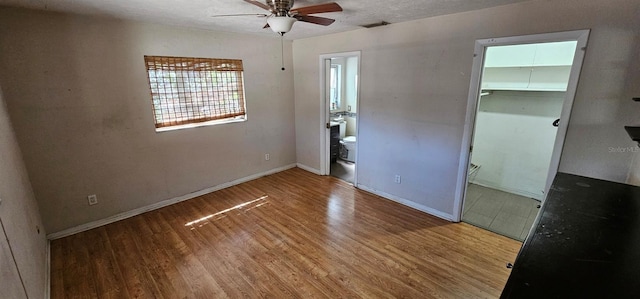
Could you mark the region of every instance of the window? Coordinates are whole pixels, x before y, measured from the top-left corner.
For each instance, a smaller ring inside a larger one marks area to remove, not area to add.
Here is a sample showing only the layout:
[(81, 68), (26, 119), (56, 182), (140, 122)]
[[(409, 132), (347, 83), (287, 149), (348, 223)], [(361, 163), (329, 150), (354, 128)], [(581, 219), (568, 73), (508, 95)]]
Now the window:
[(342, 83), (341, 78), (341, 65), (332, 64), (330, 70), (330, 99), (331, 105), (330, 110), (336, 110), (340, 109), (341, 103), (341, 87)]
[(243, 71), (242, 60), (230, 59), (192, 58), (157, 56), (144, 56), (147, 70), (155, 121), (156, 131), (160, 131), (246, 120), (246, 114), (243, 81)]

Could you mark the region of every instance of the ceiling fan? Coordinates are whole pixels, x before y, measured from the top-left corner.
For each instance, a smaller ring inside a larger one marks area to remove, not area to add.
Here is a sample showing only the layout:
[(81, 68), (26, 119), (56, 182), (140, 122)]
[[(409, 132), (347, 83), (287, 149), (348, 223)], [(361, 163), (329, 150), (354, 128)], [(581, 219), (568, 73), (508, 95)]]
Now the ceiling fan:
[(333, 19), (315, 16), (311, 16), (311, 14), (334, 12), (342, 11), (342, 7), (336, 3), (332, 2), (303, 7), (293, 8), (294, 0), (267, 0), (263, 2), (255, 0), (243, 0), (246, 2), (257, 6), (270, 12), (270, 15), (264, 14), (247, 14), (225, 15), (218, 16), (232, 16), (255, 15), (267, 17), (267, 23), (263, 28), (270, 28), (281, 36), (290, 31), (294, 22), (299, 21), (326, 26), (331, 24), (336, 21)]

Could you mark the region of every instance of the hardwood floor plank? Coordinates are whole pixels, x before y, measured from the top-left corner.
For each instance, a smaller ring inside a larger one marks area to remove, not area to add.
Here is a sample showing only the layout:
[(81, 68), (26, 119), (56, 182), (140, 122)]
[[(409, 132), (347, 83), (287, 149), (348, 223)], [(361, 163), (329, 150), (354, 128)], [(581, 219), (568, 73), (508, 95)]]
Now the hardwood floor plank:
[[(172, 243), (167, 241), (167, 232), (162, 230), (160, 224), (163, 220), (159, 217), (154, 217), (152, 221), (149, 221), (149, 214), (144, 215), (144, 217), (135, 217), (131, 219), (131, 223), (127, 225), (137, 237), (138, 242), (145, 245), (139, 246), (144, 263), (149, 269), (150, 274), (159, 290), (165, 298), (189, 298), (191, 295), (191, 289), (176, 267), (178, 263), (167, 251), (173, 250)], [(163, 232), (157, 234), (149, 224), (150, 222), (159, 225), (155, 228)]]
[(96, 284), (95, 280), (87, 279), (90, 277), (94, 277), (91, 270), (90, 261), (85, 239), (86, 233), (81, 233), (69, 237), (65, 243), (65, 258), (68, 258), (64, 274), (64, 289), (66, 298), (97, 298)]
[[(242, 278), (240, 278), (239, 273), (229, 261), (227, 256), (225, 256), (221, 253), (217, 244), (224, 243), (219, 237), (221, 235), (219, 231), (213, 232), (209, 235), (212, 239), (208, 240), (191, 227), (185, 227), (185, 223), (191, 221), (190, 217), (184, 218), (185, 212), (187, 216), (196, 211), (184, 204), (181, 208), (186, 209), (179, 211), (166, 211), (163, 215), (168, 221), (182, 241), (187, 246), (191, 249), (194, 255), (201, 263), (203, 268), (209, 273), (211, 273), (211, 278), (215, 280), (220, 289), (228, 296), (232, 298), (236, 298), (245, 296), (247, 292), (250, 292), (252, 287)], [(207, 224), (207, 229), (213, 226)]]
[(188, 284), (194, 298), (227, 298), (228, 296), (210, 273), (205, 268), (194, 252), (194, 248), (190, 247), (188, 243), (191, 233), (183, 230), (181, 223), (176, 220), (177, 214), (173, 213), (176, 207), (172, 209), (166, 209), (161, 211), (163, 219), (162, 224), (168, 226), (165, 229), (165, 235), (163, 236), (171, 246), (166, 249), (166, 253), (170, 255), (175, 261), (175, 265), (182, 276), (184, 280)]
[(131, 298), (165, 298), (158, 289), (150, 273), (150, 269), (144, 264), (142, 255), (136, 244), (135, 238), (139, 236), (134, 236), (129, 229), (130, 220), (125, 220), (105, 226), (106, 231), (112, 247), (112, 252), (119, 265), (124, 281), (124, 286)]
[(398, 298), (487, 298), (498, 297), (510, 272), (504, 264), (514, 260), (521, 243), (463, 223), (451, 223), (363, 191), (335, 178), (318, 176), (296, 168), (218, 191), (76, 235), (52, 241), (51, 298)]
[[(329, 240), (325, 240), (326, 236), (314, 234), (314, 232), (310, 230), (306, 230), (304, 225), (296, 221), (296, 219), (281, 211), (273, 211), (268, 214), (273, 215), (278, 213), (282, 213), (279, 218), (287, 220), (285, 221), (291, 225), (288, 227), (284, 227), (277, 222), (271, 223), (264, 229), (285, 234), (281, 237), (285, 243), (295, 247), (296, 243), (303, 244), (304, 248), (298, 248), (297, 253), (312, 257), (313, 257), (314, 249), (320, 247), (324, 244), (325, 246)], [(343, 268), (347, 268), (350, 263), (351, 263), (360, 259), (355, 256), (350, 254), (345, 257), (336, 257), (334, 265), (342, 265)], [(350, 272), (358, 272), (361, 266), (356, 267), (351, 267)], [(377, 288), (378, 295), (384, 293), (385, 293), (384, 288)], [(322, 276), (330, 275), (328, 268), (327, 270), (322, 270), (322, 273), (328, 273)], [(331, 248), (335, 248), (339, 247), (336, 243)], [(296, 210), (288, 210), (289, 213)], [(315, 240), (321, 240), (319, 243)], [(353, 250), (347, 250), (348, 253)], [(373, 290), (366, 290), (369, 292)], [(291, 256), (287, 254), (286, 256)]]
[(51, 242), (50, 247), (50, 267), (51, 271), (50, 276), (50, 298), (64, 298), (66, 292), (64, 287), (65, 267), (65, 253), (64, 251), (65, 247), (62, 240), (60, 241)]
[(92, 271), (92, 275), (95, 279), (96, 290), (98, 298), (121, 298), (130, 296), (125, 288), (120, 287), (125, 283), (123, 277), (112, 253), (112, 249), (109, 239), (106, 235), (106, 230), (102, 227), (83, 234), (85, 237), (85, 242), (90, 258), (90, 263)]
[[(260, 282), (266, 279), (271, 280), (271, 285), (277, 285), (278, 294), (270, 294), (276, 297), (284, 296), (289, 297), (294, 293), (305, 289), (307, 286), (298, 286), (298, 289), (295, 288), (295, 281), (285, 280), (281, 279), (286, 276), (282, 273), (290, 273), (291, 269), (285, 267), (279, 258), (273, 255), (273, 251), (277, 245), (273, 245), (272, 238), (266, 235), (255, 222), (244, 219), (247, 215), (241, 211), (234, 211), (221, 221), (228, 222), (227, 228), (242, 228), (241, 232), (236, 231), (232, 232), (228, 232), (228, 236), (233, 236), (235, 243), (240, 243), (242, 248), (247, 248), (249, 253), (253, 254), (251, 258), (258, 261), (259, 269), (258, 273), (267, 271), (271, 278), (263, 277), (256, 281)], [(230, 192), (231, 197), (238, 198), (247, 198), (248, 202), (254, 201), (255, 196), (234, 192), (235, 188), (232, 187), (222, 192), (223, 196)], [(244, 256), (240, 253), (235, 254), (240, 255), (239, 259), (246, 259), (250, 257)], [(206, 226), (196, 229), (196, 231), (203, 229), (212, 228), (212, 226)], [(204, 206), (208, 206), (206, 202), (201, 202)], [(252, 208), (252, 206), (248, 206), (244, 211)], [(203, 231), (204, 235), (208, 234)]]

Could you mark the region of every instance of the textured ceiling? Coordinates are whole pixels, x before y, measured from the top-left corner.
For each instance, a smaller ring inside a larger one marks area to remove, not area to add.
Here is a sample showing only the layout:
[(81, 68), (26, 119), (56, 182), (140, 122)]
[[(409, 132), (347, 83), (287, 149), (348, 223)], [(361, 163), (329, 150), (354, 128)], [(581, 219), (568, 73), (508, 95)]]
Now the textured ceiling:
[[(272, 31), (262, 28), (266, 21), (264, 17), (250, 16), (222, 17), (211, 17), (217, 14), (262, 13), (266, 11), (240, 0), (0, 0), (0, 5), (21, 7), (45, 10), (117, 17), (118, 18), (223, 31), (254, 33), (266, 35), (276, 35)], [(529, 0), (364, 0), (333, 0), (342, 6), (344, 12), (317, 14), (319, 16), (337, 19), (335, 23), (327, 27), (297, 21), (290, 32), (284, 36), (288, 39), (296, 39), (358, 29), (362, 25), (385, 21), (391, 23), (395, 23), (429, 17), (468, 11), (509, 4)], [(332, 0), (295, 0), (294, 8), (324, 3)]]

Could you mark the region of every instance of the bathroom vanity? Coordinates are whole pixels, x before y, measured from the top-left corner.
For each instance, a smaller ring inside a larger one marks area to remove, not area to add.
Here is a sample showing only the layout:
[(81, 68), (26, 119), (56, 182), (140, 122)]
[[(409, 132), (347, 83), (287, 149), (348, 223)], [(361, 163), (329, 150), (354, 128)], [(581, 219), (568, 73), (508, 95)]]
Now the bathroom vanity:
[(340, 125), (336, 123), (336, 125), (331, 125), (330, 130), (330, 159), (331, 163), (335, 163), (337, 160), (339, 154), (340, 140)]

